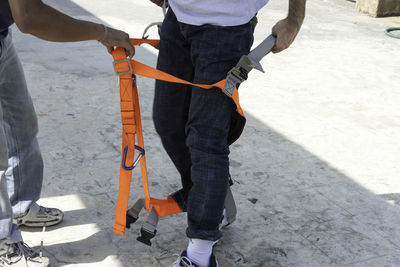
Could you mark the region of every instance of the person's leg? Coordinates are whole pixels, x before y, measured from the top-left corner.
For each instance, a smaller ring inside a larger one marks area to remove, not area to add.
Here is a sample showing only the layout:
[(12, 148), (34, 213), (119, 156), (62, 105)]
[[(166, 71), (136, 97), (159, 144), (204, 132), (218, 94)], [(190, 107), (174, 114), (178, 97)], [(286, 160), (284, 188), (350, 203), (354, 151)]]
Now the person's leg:
[(3, 107), (3, 92), (7, 82), (6, 81), (9, 74), (8, 71), (8, 62), (6, 58), (6, 55), (9, 44), (9, 40), (1, 40), (0, 49), (0, 247), (7, 243), (12, 243), (22, 241), (22, 238), (17, 226), (13, 222), (13, 215), (12, 208), (7, 190), (6, 172), (8, 168), (8, 154), (7, 137), (3, 125), (4, 110)]
[(36, 138), (37, 130), (37, 121), (31, 99), (27, 89), (22, 67), (12, 43), (10, 34), (1, 43), (0, 70), (0, 164), (1, 179), (0, 184), (0, 260), (1, 266), (18, 266), (25, 263), (29, 266), (47, 267), (49, 263), (49, 258), (40, 255), (22, 241), (22, 237), (17, 225), (13, 221), (13, 217), (27, 213), (23, 218), (29, 217), (32, 221), (55, 219), (47, 214), (56, 212), (63, 213), (56, 209), (47, 209), (36, 204), (40, 194), (43, 175), (43, 163)]
[(0, 94), (0, 98), (3, 109), (3, 120), (2, 125), (6, 135), (8, 148), (8, 168), (5, 174), (7, 182), (7, 189), (13, 209), (14, 218), (26, 214), (31, 205), (39, 199), (43, 178), (43, 162), (36, 137), (38, 130), (37, 120), (31, 98), (27, 89), (24, 74), (10, 36), (4, 40), (5, 43), (2, 61), (2, 78)]
[[(188, 121), (186, 126), (187, 144), (190, 152), (192, 164), (191, 172), (192, 186), (189, 192), (187, 203), (187, 211), (188, 221), (187, 236), (191, 239), (187, 251), (188, 258), (201, 267), (213, 264), (211, 256), (213, 242), (223, 236), (219, 228), (223, 212), (225, 199), (229, 182), (229, 150), (228, 137), (230, 132), (231, 118), (235, 111), (235, 106), (232, 100), (225, 95), (220, 89), (215, 88), (207, 90), (193, 86)], [(246, 24), (233, 27), (223, 27), (204, 25), (199, 27), (182, 24), (183, 33), (191, 45), (191, 57), (195, 67), (194, 83), (212, 84), (225, 78), (229, 70), (236, 65), (242, 55), (249, 53), (253, 40), (254, 20)]]
[[(13, 216), (11, 204), (9, 198), (7, 191), (7, 185), (5, 176), (5, 172), (8, 167), (8, 155), (6, 137), (3, 127), (1, 127), (2, 119), (3, 116), (1, 104), (0, 102), (0, 248), (5, 244), (9, 243), (13, 243), (17, 242), (22, 241), (22, 236), (18, 229), (17, 225), (13, 224)], [(0, 72), (0, 84), (1, 82), (1, 70)], [(0, 64), (0, 70), (1, 68), (1, 62)]]
[[(229, 150), (227, 138), (230, 130), (230, 120), (235, 108), (234, 102), (219, 89), (215, 88), (209, 90), (193, 87), (188, 123), (186, 127), (187, 143), (191, 154), (192, 162), (191, 176), (193, 184), (189, 194), (188, 203), (188, 218), (189, 226), (187, 231), (188, 237), (215, 241), (222, 235), (218, 228), (223, 211), (229, 176)], [(185, 35), (191, 43), (191, 54), (195, 67), (194, 83), (210, 84), (224, 79), (230, 69), (236, 65), (242, 55), (248, 54), (252, 44), (254, 24), (250, 22), (244, 25), (229, 27), (224, 27), (205, 25), (197, 27), (186, 25)]]
[(5, 175), (7, 186), (7, 190), (13, 210), (13, 216), (17, 224), (33, 227), (42, 227), (44, 224), (50, 226), (61, 222), (63, 218), (63, 213), (59, 209), (40, 207), (36, 202), (40, 196), (43, 178), (43, 161), (36, 137), (38, 130), (38, 124), (31, 98), (27, 89), (23, 70), (9, 34), (3, 41), (3, 48), (1, 62), (2, 70), (2, 78), (0, 90), (0, 99), (3, 111), (2, 125), (6, 138), (8, 150), (8, 167), (4, 175)]
[[(156, 80), (156, 84), (153, 108), (153, 118), (156, 130), (160, 137), (163, 145), (166, 151), (176, 167), (181, 176), (183, 189), (173, 195), (182, 209), (186, 210), (185, 203), (188, 191), (191, 186), (190, 171), (191, 163), (189, 151), (185, 143), (186, 138), (185, 127), (187, 121), (191, 90), (190, 86), (160, 81)], [(180, 78), (191, 81), (193, 78), (193, 67), (190, 56), (190, 49), (189, 45), (182, 35), (180, 31), (179, 25), (174, 14), (170, 8), (162, 25), (160, 48), (158, 59), (157, 68)]]

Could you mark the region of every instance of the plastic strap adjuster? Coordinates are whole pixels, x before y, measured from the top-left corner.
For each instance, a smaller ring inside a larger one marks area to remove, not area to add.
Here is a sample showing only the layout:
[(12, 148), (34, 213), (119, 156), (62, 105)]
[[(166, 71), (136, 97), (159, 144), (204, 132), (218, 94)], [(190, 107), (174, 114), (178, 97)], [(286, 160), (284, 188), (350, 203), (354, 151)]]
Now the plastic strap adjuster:
[(152, 244), (150, 240), (156, 236), (157, 231), (156, 229), (159, 219), (153, 207), (144, 225), (142, 226), (140, 236), (136, 239), (139, 241), (149, 246)]
[(130, 228), (131, 224), (135, 223), (138, 220), (140, 211), (142, 210), (145, 205), (145, 199), (143, 198), (141, 198), (136, 201), (136, 203), (127, 211), (126, 218), (126, 228)]
[(247, 79), (247, 76), (244, 70), (240, 67), (236, 66), (229, 71), (227, 76), (225, 88), (223, 90), (224, 93), (231, 98), (233, 97), (234, 91), (241, 83)]
[(154, 230), (154, 232), (152, 232), (143, 227), (142, 227), (140, 231), (141, 232), (139, 237), (137, 237), (137, 241), (138, 241), (149, 246), (152, 246), (151, 239), (154, 238), (157, 232), (157, 230)]
[[(114, 70), (116, 74), (120, 76), (123, 75), (128, 74), (132, 74), (133, 72), (132, 64), (131, 63), (130, 59), (127, 58), (125, 59), (113, 61)], [(124, 63), (125, 61), (128, 65), (129, 69), (129, 71), (122, 72), (118, 72), (117, 68), (116, 67), (117, 64)]]

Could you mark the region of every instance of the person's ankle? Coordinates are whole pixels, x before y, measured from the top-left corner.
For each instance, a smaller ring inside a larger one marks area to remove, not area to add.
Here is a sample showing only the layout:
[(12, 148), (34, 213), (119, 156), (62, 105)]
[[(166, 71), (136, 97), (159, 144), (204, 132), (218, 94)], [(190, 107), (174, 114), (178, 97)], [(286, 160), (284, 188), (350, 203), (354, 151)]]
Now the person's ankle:
[(189, 243), (187, 250), (187, 255), (189, 259), (199, 267), (208, 267), (213, 248), (214, 242), (209, 240), (195, 239), (191, 239), (190, 238)]

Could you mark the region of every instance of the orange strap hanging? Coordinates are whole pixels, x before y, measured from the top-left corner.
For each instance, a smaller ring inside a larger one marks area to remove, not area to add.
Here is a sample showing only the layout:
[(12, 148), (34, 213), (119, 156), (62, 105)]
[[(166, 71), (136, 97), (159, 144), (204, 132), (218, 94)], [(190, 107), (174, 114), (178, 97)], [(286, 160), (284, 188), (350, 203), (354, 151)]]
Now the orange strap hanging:
[[(124, 234), (126, 223), (126, 213), (128, 209), (129, 195), (132, 175), (132, 171), (140, 162), (145, 199), (145, 208), (149, 213), (153, 207), (158, 217), (160, 217), (182, 212), (178, 205), (171, 196), (164, 200), (152, 198), (150, 197), (146, 164), (142, 129), (141, 122), (140, 109), (136, 84), (136, 75), (139, 75), (164, 81), (192, 85), (206, 89), (210, 89), (214, 87), (224, 90), (226, 81), (225, 79), (211, 85), (195, 84), (176, 77), (131, 59), (127, 59), (124, 48), (118, 48), (112, 52), (114, 60), (114, 66), (116, 73), (119, 75), (120, 89), (121, 120), (122, 124), (122, 152), (120, 171), (120, 179), (118, 200), (116, 210), (116, 221), (114, 225), (114, 233)], [(140, 45), (146, 43), (155, 47), (159, 45), (159, 40), (139, 39), (130, 39), (132, 45)], [(232, 99), (236, 105), (236, 110), (241, 116), (245, 117), (243, 112), (239, 104), (239, 96), (236, 88), (233, 94)], [(135, 149), (140, 153), (135, 159)]]

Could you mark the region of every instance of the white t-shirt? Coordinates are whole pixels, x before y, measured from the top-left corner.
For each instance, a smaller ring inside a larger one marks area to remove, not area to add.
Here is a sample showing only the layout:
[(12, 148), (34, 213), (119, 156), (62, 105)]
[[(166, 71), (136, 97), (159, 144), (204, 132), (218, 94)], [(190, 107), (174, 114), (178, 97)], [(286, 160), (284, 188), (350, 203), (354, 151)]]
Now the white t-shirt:
[(234, 26), (244, 24), (250, 21), (253, 16), (264, 6), (267, 4), (268, 0), (169, 0), (170, 6), (174, 12), (179, 22), (194, 25), (199, 25), (208, 24), (222, 26)]

